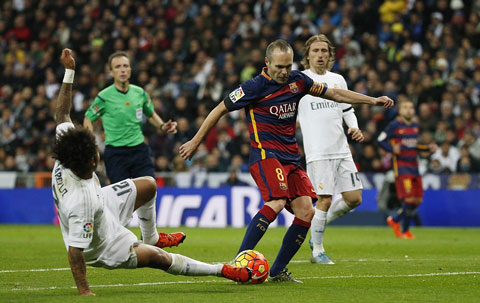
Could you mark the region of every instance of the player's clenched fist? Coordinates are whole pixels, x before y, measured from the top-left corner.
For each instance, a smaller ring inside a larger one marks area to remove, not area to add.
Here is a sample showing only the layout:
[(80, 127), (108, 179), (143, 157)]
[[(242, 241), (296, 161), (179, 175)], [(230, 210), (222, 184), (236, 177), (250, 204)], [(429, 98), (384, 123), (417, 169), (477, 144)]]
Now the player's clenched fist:
[(75, 61), (72, 54), (73, 54), (72, 50), (66, 48), (62, 50), (62, 53), (60, 59), (62, 63), (66, 69), (75, 69)]

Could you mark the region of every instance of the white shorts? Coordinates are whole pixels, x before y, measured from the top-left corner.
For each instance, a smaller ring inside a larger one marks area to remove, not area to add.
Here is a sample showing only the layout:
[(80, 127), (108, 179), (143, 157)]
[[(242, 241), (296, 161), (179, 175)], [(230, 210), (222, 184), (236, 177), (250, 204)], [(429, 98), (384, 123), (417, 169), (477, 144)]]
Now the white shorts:
[(117, 269), (121, 268), (128, 269), (133, 269), (137, 268), (138, 262), (136, 253), (135, 249), (139, 244), (144, 242), (138, 240), (132, 233), (135, 240), (130, 235), (122, 237), (117, 239), (115, 246), (118, 250), (111, 249), (107, 251), (103, 251), (102, 255), (98, 259), (86, 263), (87, 265), (95, 267), (100, 267), (108, 269)]
[(135, 235), (128, 229), (124, 227), (131, 219), (133, 214), (137, 191), (135, 184), (131, 179), (126, 179), (102, 188), (106, 208), (108, 208), (105, 215), (112, 221), (116, 221), (116, 223), (110, 226), (112, 234), (105, 249), (96, 260), (87, 263), (89, 266), (102, 267), (109, 269), (122, 268), (137, 268), (137, 258), (134, 247), (141, 243)]
[(137, 189), (132, 179), (126, 179), (104, 187), (102, 189), (105, 201), (105, 206), (109, 208), (112, 213), (117, 217), (122, 225), (126, 226), (131, 219), (132, 219), (137, 192)]
[(330, 195), (361, 189), (363, 188), (362, 183), (358, 175), (358, 172), (352, 158), (346, 158), (326, 160), (319, 160), (307, 163), (307, 173), (316, 191), (317, 195)]

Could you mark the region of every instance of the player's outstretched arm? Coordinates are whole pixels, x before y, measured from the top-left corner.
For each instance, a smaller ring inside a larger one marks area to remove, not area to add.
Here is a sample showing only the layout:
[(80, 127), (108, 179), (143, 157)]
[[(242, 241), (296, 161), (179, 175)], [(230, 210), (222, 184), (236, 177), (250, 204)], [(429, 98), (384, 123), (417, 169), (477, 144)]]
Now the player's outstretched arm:
[(86, 276), (86, 265), (82, 249), (70, 246), (69, 245), (68, 257), (72, 273), (80, 295), (83, 296), (95, 296), (95, 294), (91, 292), (88, 283)]
[(67, 49), (63, 49), (60, 59), (65, 68), (65, 74), (60, 91), (57, 99), (56, 106), (56, 111), (55, 115), (57, 124), (65, 122), (71, 122), (70, 113), (71, 108), (72, 104), (72, 90), (74, 74), (75, 66), (75, 61), (72, 55), (72, 50), (65, 48)]
[(394, 101), (387, 96), (383, 96), (376, 98), (372, 97), (359, 93), (344, 89), (334, 88), (327, 88), (326, 93), (321, 97), (328, 99), (338, 102), (342, 103), (359, 104), (382, 105), (386, 108), (390, 108), (394, 105)]
[(209, 114), (205, 120), (202, 124), (200, 128), (192, 139), (184, 144), (179, 148), (180, 156), (184, 159), (191, 159), (195, 153), (198, 147), (208, 133), (223, 115), (228, 112), (226, 107), (224, 101), (220, 102)]

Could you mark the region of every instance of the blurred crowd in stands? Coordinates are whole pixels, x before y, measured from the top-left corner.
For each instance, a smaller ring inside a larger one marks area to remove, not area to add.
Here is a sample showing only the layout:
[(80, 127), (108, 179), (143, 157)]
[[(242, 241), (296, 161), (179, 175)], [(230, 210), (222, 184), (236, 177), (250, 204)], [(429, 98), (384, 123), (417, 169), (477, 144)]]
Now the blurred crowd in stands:
[[(258, 74), (264, 65), (264, 52), (268, 44), (278, 38), (286, 39), (294, 48), (295, 69), (300, 69), (304, 42), (313, 34), (325, 33), (336, 46), (336, 62), (332, 71), (343, 74), (351, 90), (374, 96), (387, 95), (397, 101), (407, 98), (415, 101), (418, 118), (422, 128), (421, 139), (424, 143), (436, 142), (439, 147), (435, 155), (421, 154), (420, 172), (480, 172), (480, 0), (450, 0), (337, 0), (202, 0), (151, 0), (147, 1), (91, 0), (7, 0), (0, 3), (0, 171), (49, 171), (53, 166), (50, 149), (54, 134), (55, 123), (53, 117), (56, 96), (60, 87), (64, 71), (58, 60), (62, 48), (69, 47), (75, 51), (76, 63), (72, 117), (80, 125), (85, 111), (97, 93), (112, 82), (106, 63), (108, 56), (116, 50), (127, 50), (132, 62), (132, 83), (144, 87), (150, 95), (156, 111), (164, 118), (178, 121), (178, 134), (166, 136), (145, 124), (145, 135), (153, 151), (157, 171), (248, 171), (249, 135), (243, 111), (233, 112), (222, 119), (209, 135), (192, 162), (185, 162), (178, 155), (178, 147), (193, 136), (210, 110), (241, 83)], [(378, 147), (376, 138), (388, 122), (396, 117), (396, 108), (384, 112), (382, 107), (356, 106), (356, 114), (366, 139), (364, 143), (351, 143), (354, 159), (361, 172), (385, 172), (391, 168), (391, 156)], [(104, 135), (100, 130), (96, 135), (102, 152)]]

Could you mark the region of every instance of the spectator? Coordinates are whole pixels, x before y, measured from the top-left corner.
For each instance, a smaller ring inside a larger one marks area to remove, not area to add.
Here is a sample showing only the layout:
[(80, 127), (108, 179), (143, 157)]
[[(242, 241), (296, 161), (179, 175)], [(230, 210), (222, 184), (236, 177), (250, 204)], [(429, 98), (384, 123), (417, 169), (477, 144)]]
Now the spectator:
[(229, 173), (227, 180), (220, 185), (223, 186), (249, 186), (249, 184), (248, 183), (243, 181), (238, 178), (238, 174), (239, 172), (234, 166), (230, 167), (228, 171)]
[(441, 168), (441, 172), (447, 172), (452, 173), (456, 172), (457, 162), (460, 156), (457, 148), (451, 145), (448, 141), (444, 141), (440, 146), (440, 147), (432, 156), (432, 160), (438, 160)]
[(459, 143), (458, 145), (461, 149), (461, 147), (465, 147), (467, 148), (470, 155), (474, 160), (474, 161), (479, 162), (480, 160), (480, 139), (476, 138), (473, 132), (469, 131), (468, 130), (465, 134), (464, 138)]
[(477, 163), (473, 160), (469, 153), (468, 149), (465, 145), (460, 148), (460, 157), (458, 161), (457, 162), (456, 171), (459, 173), (472, 173), (478, 171)]

